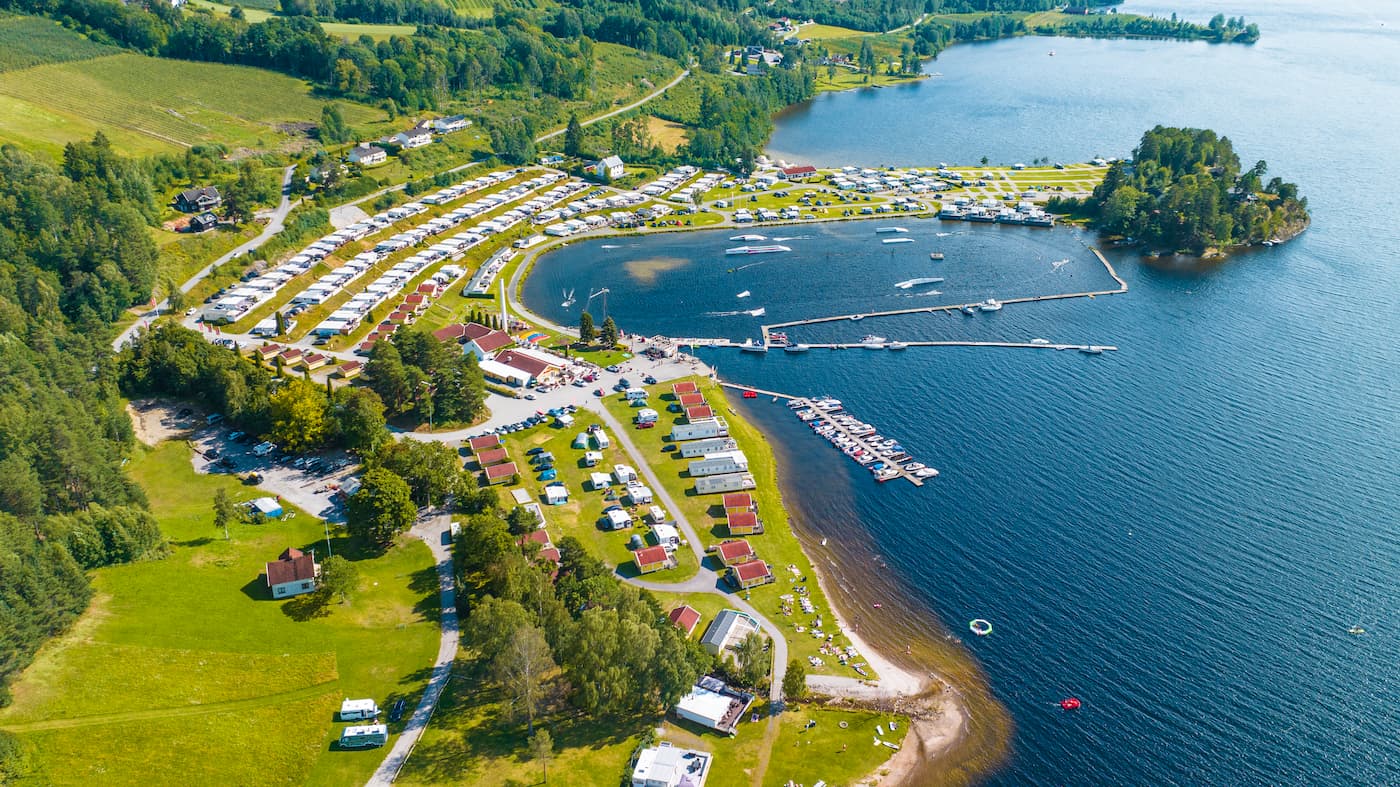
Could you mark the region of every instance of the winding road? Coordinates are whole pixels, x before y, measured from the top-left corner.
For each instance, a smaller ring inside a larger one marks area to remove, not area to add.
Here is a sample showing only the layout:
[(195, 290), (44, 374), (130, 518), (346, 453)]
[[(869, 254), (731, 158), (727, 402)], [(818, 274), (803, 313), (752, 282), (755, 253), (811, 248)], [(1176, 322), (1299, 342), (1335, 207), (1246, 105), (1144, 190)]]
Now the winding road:
[[(228, 252), (197, 272), (179, 287), (180, 293), (188, 293), (201, 281), (212, 273), (214, 269), (226, 262), (259, 247), (281, 231), (285, 225), (285, 220), (291, 209), (300, 199), (294, 202), (291, 198), (291, 183), (295, 170), (295, 165), (285, 167), (281, 187), (281, 199), (277, 208), (272, 212), (270, 220), (259, 235)], [(134, 323), (119, 334), (112, 343), (113, 350), (120, 350), (137, 331), (147, 326), (150, 320), (159, 316), (169, 309), (169, 298), (160, 301), (153, 310), (143, 315)]]
[[(580, 121), (580, 125), (585, 127), (617, 115), (633, 110), (658, 97), (687, 78), (691, 73), (688, 69), (683, 71), (670, 82), (644, 97), (627, 105), (593, 117)], [(534, 142), (539, 143), (560, 135), (566, 131), (567, 126), (538, 136)]]

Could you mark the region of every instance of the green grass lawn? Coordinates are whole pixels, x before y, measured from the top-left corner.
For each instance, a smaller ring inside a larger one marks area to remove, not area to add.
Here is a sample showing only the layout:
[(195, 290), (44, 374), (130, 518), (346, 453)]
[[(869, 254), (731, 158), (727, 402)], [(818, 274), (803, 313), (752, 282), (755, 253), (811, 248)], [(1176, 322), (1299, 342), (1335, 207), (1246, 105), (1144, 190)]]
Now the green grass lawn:
[[(752, 589), (749, 600), (785, 632), (792, 658), (820, 657), (826, 662), (823, 668), (810, 668), (811, 672), (856, 676), (852, 669), (840, 665), (835, 657), (819, 653), (820, 641), (809, 630), (815, 616), (823, 617), (823, 630), (830, 635), (836, 631), (829, 604), (816, 581), (812, 565), (791, 530), (778, 486), (775, 460), (763, 434), (731, 409), (720, 386), (703, 378), (694, 378), (716, 413), (727, 419), (731, 435), (746, 455), (758, 488), (753, 491), (766, 533), (748, 537), (759, 557), (770, 563), (776, 582)], [(728, 538), (720, 495), (696, 496), (692, 480), (683, 476), (690, 460), (681, 458), (679, 453), (663, 453), (664, 438), (674, 424), (683, 421), (683, 416), (665, 410), (671, 399), (669, 382), (650, 387), (652, 406), (663, 414), (657, 428), (633, 432), (633, 441), (648, 455), (662, 480), (708, 546)], [(805, 615), (794, 600), (791, 615), (784, 615), (781, 595), (792, 594), (799, 585), (807, 589), (817, 614)], [(630, 420), (630, 408), (616, 396), (607, 398), (607, 408), (620, 419)], [(834, 642), (842, 648), (850, 644), (843, 636), (837, 635)], [(808, 629), (798, 633), (797, 625)]]
[(833, 72), (822, 66), (816, 69), (815, 83), (818, 92), (840, 91), (863, 87), (894, 85), (912, 82), (925, 78), (919, 74), (899, 76), (880, 73), (869, 75), (838, 66)]
[(373, 559), (346, 536), (332, 533), (332, 548), (354, 559), (361, 575), (360, 589), (348, 605), (333, 604), (319, 612), (303, 598), (279, 602), (266, 599), (262, 565), (290, 545), (326, 554), (321, 522), (303, 513), (263, 525), (235, 525), (227, 542), (212, 526), (211, 495), (222, 487), (238, 501), (260, 494), (230, 477), (195, 475), (185, 443), (171, 442), (139, 451), (128, 467), (146, 491), (172, 549), (166, 558), (94, 571), (95, 602), (71, 632), (49, 643), (15, 686), (15, 703), (0, 713), (0, 727), (16, 732), (40, 768), (33, 783), (74, 784), (146, 784), (153, 774), (178, 774), (186, 782), (337, 784), (364, 781), (383, 755), (333, 752), (331, 742), (342, 727), (332, 717), (344, 696), (374, 697), (383, 705), (401, 696), (415, 703), (438, 645), (436, 581), (428, 548), (410, 540)]
[[(386, 40), (394, 35), (411, 36), (416, 32), (416, 25), (408, 24), (379, 24), (321, 21), (320, 25), (327, 33), (345, 38), (356, 39), (362, 35), (367, 35), (376, 40)], [(211, 10), (218, 16), (228, 16), (232, 6), (207, 0), (190, 0), (190, 5)], [(245, 19), (250, 23), (258, 23), (276, 15), (272, 10), (244, 7)]]
[[(574, 437), (590, 425), (602, 423), (596, 415), (580, 408), (573, 426), (565, 429), (544, 425), (505, 436), (503, 441), (521, 470), (522, 487), (528, 490), (536, 501), (543, 503), (543, 488), (548, 482), (537, 480), (538, 474), (530, 472), (526, 451), (540, 446), (556, 457), (557, 481), (564, 483), (569, 490), (570, 500), (566, 505), (544, 507), (548, 532), (556, 544), (565, 536), (573, 535), (585, 544), (592, 553), (627, 576), (638, 576), (628, 541), (633, 534), (642, 535), (647, 546), (655, 544), (643, 519), (647, 506), (632, 508), (635, 526), (628, 530), (608, 531), (598, 527), (603, 511), (609, 505), (626, 503), (604, 500), (605, 492), (586, 488), (585, 482), (593, 471), (610, 474), (614, 465), (624, 464), (636, 467), (637, 463), (623, 452), (614, 437), (611, 447), (603, 451), (604, 461), (594, 468), (583, 467), (584, 451), (571, 448)], [(677, 568), (652, 573), (646, 578), (657, 582), (682, 581), (694, 575), (697, 569), (694, 557), (688, 548), (676, 550)], [(591, 395), (586, 389), (578, 388), (579, 400)], [(503, 504), (510, 505), (508, 494), (502, 493)], [(621, 496), (622, 487), (614, 487)]]
[[(120, 148), (133, 155), (178, 151), (187, 146), (215, 139), (231, 148), (275, 149), (302, 144), (305, 138), (279, 128), (279, 124), (319, 120), (322, 102), (311, 95), (310, 85), (305, 81), (255, 68), (152, 58), (128, 52), (69, 63), (55, 63), (0, 73), (0, 140), (57, 154), (67, 142), (89, 138), (100, 129)], [(347, 122), (353, 126), (381, 116), (377, 109), (342, 101)]]

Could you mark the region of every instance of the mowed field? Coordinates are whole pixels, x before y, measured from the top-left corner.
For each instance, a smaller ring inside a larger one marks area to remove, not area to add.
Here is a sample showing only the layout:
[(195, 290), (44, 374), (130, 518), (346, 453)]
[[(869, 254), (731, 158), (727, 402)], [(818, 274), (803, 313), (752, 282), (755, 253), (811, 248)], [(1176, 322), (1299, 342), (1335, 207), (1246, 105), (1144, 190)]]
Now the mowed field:
[(384, 707), (400, 696), (415, 704), (438, 646), (436, 583), (430, 551), (420, 541), (407, 541), (379, 557), (368, 557), (353, 540), (331, 533), (334, 553), (349, 556), (360, 570), (360, 587), (347, 606), (333, 603), (319, 612), (303, 598), (271, 601), (260, 576), (266, 562), (291, 545), (325, 557), (326, 542), (320, 521), (301, 512), (289, 520), (232, 526), (228, 542), (212, 526), (211, 496), (220, 487), (240, 501), (260, 493), (230, 477), (195, 475), (186, 443), (168, 442), (155, 449), (140, 449), (128, 468), (146, 490), (172, 551), (163, 559), (93, 571), (94, 602), (71, 632), (47, 644), (14, 686), (14, 704), (0, 712), (0, 728), (17, 736), (35, 769), (18, 784), (362, 784), (382, 758), (384, 751), (340, 752), (332, 744), (343, 725), (333, 719), (343, 697), (373, 697)]
[[(319, 121), (322, 101), (312, 96), (309, 83), (269, 71), (245, 67), (161, 59), (125, 52), (76, 62), (54, 63), (0, 73), (0, 141), (57, 153), (70, 141), (86, 139), (99, 129), (129, 154), (177, 151), (202, 142), (219, 142), (232, 148), (273, 149), (299, 142), (298, 134), (278, 128), (283, 123)], [(359, 124), (380, 118), (378, 112), (367, 107), (341, 102), (348, 123)]]
[[(362, 35), (367, 35), (376, 40), (386, 40), (394, 35), (411, 36), (416, 32), (417, 27), (413, 24), (365, 24), (342, 22), (323, 22), (319, 24), (327, 33), (349, 39), (356, 39)], [(232, 6), (210, 0), (189, 0), (190, 5), (208, 9), (220, 16), (229, 16)], [(278, 7), (274, 7), (258, 9), (244, 8), (245, 17), (248, 22), (253, 23), (261, 22), (273, 16)]]

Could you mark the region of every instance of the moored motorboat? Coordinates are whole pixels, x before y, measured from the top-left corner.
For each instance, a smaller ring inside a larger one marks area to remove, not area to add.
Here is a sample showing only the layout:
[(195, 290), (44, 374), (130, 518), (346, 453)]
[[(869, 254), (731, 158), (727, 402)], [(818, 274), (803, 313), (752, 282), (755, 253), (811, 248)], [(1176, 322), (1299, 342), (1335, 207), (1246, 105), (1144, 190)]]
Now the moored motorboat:
[(768, 347), (764, 344), (760, 342), (756, 342), (752, 339), (748, 339), (740, 346), (741, 352), (760, 353), (764, 353), (768, 352)]
[(893, 238), (887, 238), (882, 240), (882, 244), (894, 244), (913, 243), (914, 239), (903, 237), (897, 237)]
[(1079, 352), (1086, 354), (1095, 355), (1102, 354), (1103, 351), (1101, 347), (1091, 345), (1079, 347)]
[(766, 241), (767, 237), (762, 235), (752, 234), (742, 234), (728, 238), (730, 241), (745, 242)]
[(894, 226), (888, 227), (880, 227), (875, 229), (876, 234), (884, 234), (897, 233), (902, 234), (908, 232), (906, 228)]
[(801, 344), (788, 344), (783, 348), (786, 353), (805, 353), (810, 349), (807, 345)]
[(931, 260), (937, 261), (941, 261), (945, 259), (944, 253), (940, 252), (931, 252), (929, 256)]
[(989, 298), (978, 306), (981, 311), (988, 312), (994, 312), (1002, 309), (1002, 304), (993, 298)]
[(884, 349), (887, 338), (873, 335), (867, 335), (861, 339), (860, 345), (867, 349)]
[(726, 249), (726, 255), (747, 255), (777, 253), (792, 251), (790, 247), (776, 244), (771, 245), (753, 246), (742, 246)]
[(907, 349), (909, 345), (906, 343), (897, 341), (893, 341), (888, 344), (888, 349), (893, 350), (903, 350)]

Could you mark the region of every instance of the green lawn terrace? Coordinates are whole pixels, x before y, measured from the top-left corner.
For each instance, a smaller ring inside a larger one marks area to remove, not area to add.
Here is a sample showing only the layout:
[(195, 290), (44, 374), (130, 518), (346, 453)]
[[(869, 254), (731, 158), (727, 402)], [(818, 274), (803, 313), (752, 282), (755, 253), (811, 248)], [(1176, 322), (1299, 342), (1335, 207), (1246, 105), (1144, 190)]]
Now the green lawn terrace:
[[(680, 382), (693, 382), (715, 414), (727, 420), (729, 436), (745, 454), (756, 488), (749, 490), (763, 524), (763, 534), (745, 536), (760, 559), (769, 565), (774, 582), (735, 592), (744, 597), (781, 629), (789, 645), (791, 657), (801, 660), (812, 673), (859, 677), (852, 666), (843, 666), (836, 654), (852, 644), (840, 631), (830, 603), (819, 585), (813, 565), (792, 530), (778, 485), (775, 459), (762, 434), (733, 411), (718, 383), (699, 377)], [(644, 453), (687, 520), (695, 527), (707, 550), (730, 538), (722, 494), (697, 495), (694, 480), (688, 476), (689, 458), (683, 458), (667, 438), (672, 428), (687, 419), (667, 408), (678, 401), (670, 382), (646, 387), (661, 417), (655, 428), (632, 430), (630, 436), (640, 451)], [(618, 420), (629, 425), (636, 410), (622, 396), (608, 395), (604, 404)], [(709, 554), (705, 564), (714, 571), (724, 571), (717, 555)], [(803, 596), (813, 605), (811, 614), (801, 609)], [(865, 661), (859, 654), (849, 659), (849, 665), (861, 664)], [(869, 666), (864, 667), (870, 678), (877, 677)], [(825, 635), (834, 635), (828, 644)], [(820, 628), (812, 625), (820, 618)]]
[(386, 710), (400, 698), (413, 708), (426, 682), (439, 639), (437, 580), (428, 546), (407, 536), (381, 556), (334, 529), (329, 531), (329, 550), (352, 561), (360, 580), (349, 602), (320, 605), (308, 595), (273, 601), (263, 577), (265, 565), (290, 546), (314, 554), (319, 563), (327, 554), (327, 533), (321, 521), (286, 504), (283, 519), (229, 525), (229, 541), (213, 526), (212, 499), (218, 489), (238, 503), (269, 494), (229, 476), (195, 474), (186, 442), (169, 442), (137, 451), (127, 468), (146, 492), (171, 549), (164, 558), (93, 571), (94, 601), (72, 630), (47, 644), (15, 685), (15, 703), (0, 712), (0, 728), (16, 736), (36, 770), (23, 784), (148, 784), (155, 773), (186, 783), (271, 784), (363, 784), (383, 757), (384, 749), (342, 753), (333, 746), (344, 726), (335, 716), (343, 698), (373, 698)]

